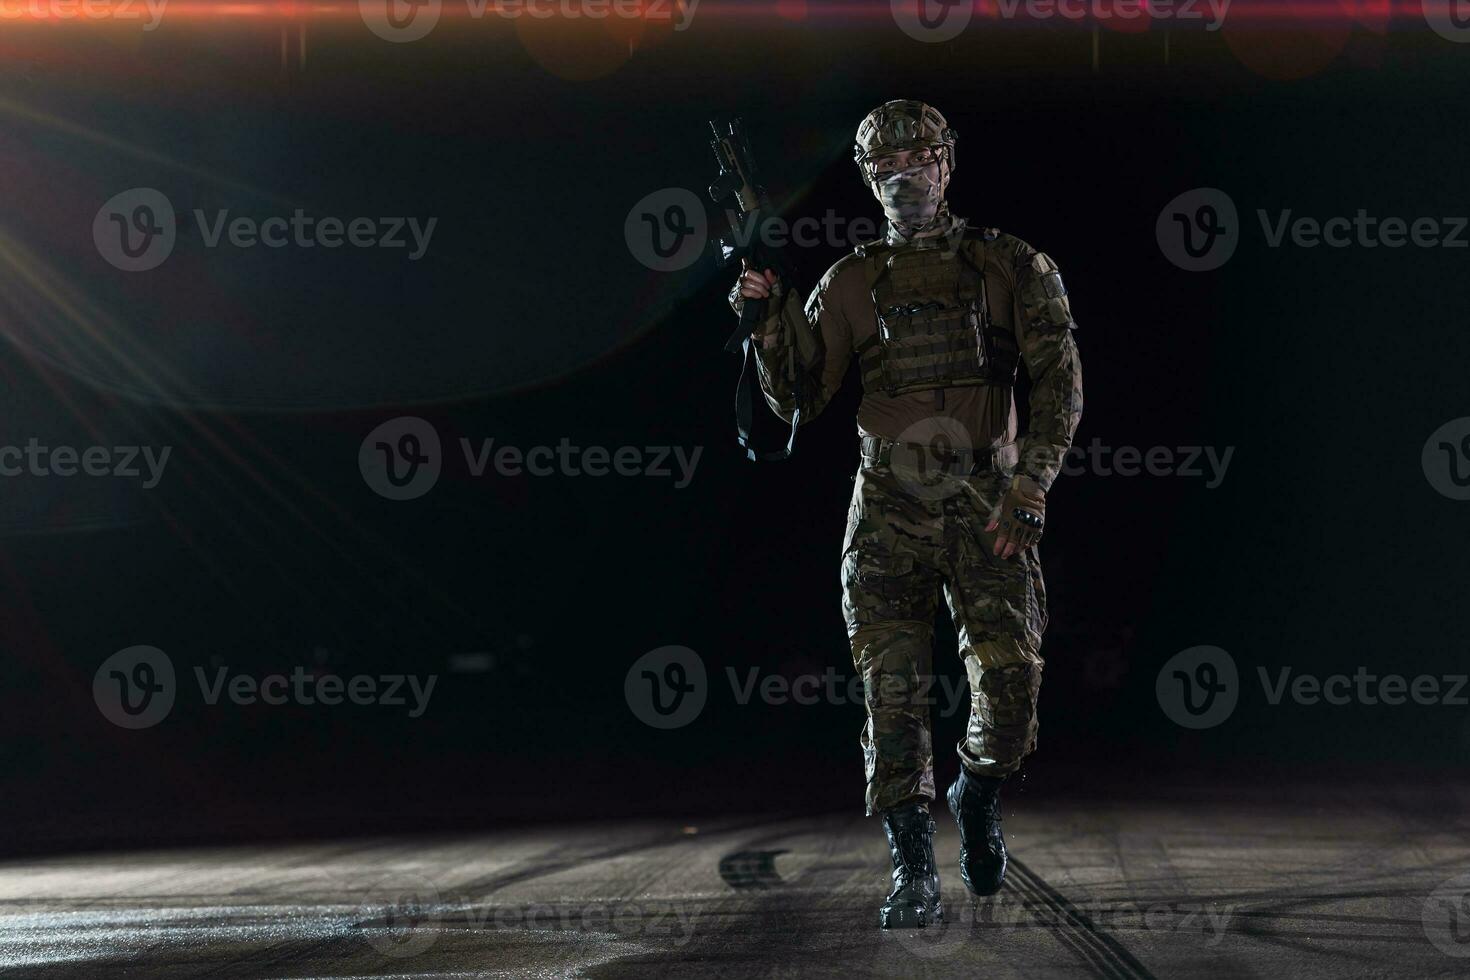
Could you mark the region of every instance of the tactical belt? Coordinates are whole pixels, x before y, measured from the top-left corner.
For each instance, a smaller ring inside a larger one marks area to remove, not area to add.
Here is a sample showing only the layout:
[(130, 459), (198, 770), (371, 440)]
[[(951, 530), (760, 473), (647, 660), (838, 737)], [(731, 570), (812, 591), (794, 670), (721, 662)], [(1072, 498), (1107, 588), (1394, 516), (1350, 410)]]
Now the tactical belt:
[(896, 442), (878, 437), (862, 437), (861, 442), (861, 454), (867, 464), (890, 465), (895, 448), (900, 450), (900, 460), (912, 460), (915, 465), (938, 465), (951, 475), (977, 475), (985, 471), (1015, 468), (1019, 459), (1018, 448), (1014, 442), (998, 447), (976, 450), (963, 449), (945, 450), (919, 444)]

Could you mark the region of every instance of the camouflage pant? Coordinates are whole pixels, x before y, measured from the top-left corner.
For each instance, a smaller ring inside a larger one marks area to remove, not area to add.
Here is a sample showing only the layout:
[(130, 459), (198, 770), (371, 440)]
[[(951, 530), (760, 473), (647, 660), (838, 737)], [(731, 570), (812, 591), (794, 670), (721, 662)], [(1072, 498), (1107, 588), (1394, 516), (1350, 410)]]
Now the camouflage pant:
[(1015, 771), (1036, 743), (1036, 703), (1043, 664), (1039, 651), (1046, 620), (1045, 591), (1036, 548), (1004, 560), (993, 555), (994, 536), (984, 530), (990, 512), (1008, 484), (1008, 476), (992, 471), (968, 478), (921, 472), (866, 461), (858, 473), (847, 524), (842, 563), (843, 606), (856, 669), (863, 677), (868, 718), (861, 739), (867, 779), (866, 801), (869, 814), (908, 802), (935, 799), (929, 708), (938, 690), (930, 668), (937, 595), (941, 585), (955, 625), (970, 688), (970, 714), (966, 735), (957, 745), (962, 764), (973, 774), (999, 776)]

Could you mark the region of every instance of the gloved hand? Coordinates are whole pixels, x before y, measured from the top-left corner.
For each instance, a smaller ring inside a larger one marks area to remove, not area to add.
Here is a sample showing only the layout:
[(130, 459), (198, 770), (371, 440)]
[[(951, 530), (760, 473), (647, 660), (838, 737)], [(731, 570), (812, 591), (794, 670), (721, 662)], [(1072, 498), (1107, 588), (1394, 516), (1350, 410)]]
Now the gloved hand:
[(1038, 541), (1041, 537), (1045, 514), (1045, 493), (1037, 482), (1028, 476), (1016, 473), (1010, 486), (990, 515), (986, 531), (998, 531), (993, 554), (1007, 559)]
[[(783, 294), (783, 285), (777, 274), (771, 269), (760, 271), (750, 268), (749, 260), (742, 260), (742, 275), (730, 292), (731, 306), (739, 316), (745, 299), (771, 299), (773, 304), (768, 311), (773, 313)], [(775, 327), (778, 321), (774, 316), (768, 316), (760, 328), (752, 334), (752, 339), (768, 347), (776, 342)]]

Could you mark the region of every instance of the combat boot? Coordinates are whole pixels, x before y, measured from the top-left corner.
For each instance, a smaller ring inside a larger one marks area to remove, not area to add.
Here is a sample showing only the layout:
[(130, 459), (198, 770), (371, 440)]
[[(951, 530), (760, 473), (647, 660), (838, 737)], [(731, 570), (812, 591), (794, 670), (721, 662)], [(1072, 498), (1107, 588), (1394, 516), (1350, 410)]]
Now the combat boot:
[(946, 793), (947, 803), (957, 822), (961, 838), (960, 865), (961, 875), (968, 889), (977, 896), (992, 896), (1000, 890), (1005, 877), (1007, 857), (1002, 831), (999, 793), (1003, 778), (977, 776), (962, 768), (960, 776)]
[(916, 803), (888, 810), (882, 816), (891, 851), (893, 888), (880, 910), (880, 928), (922, 928), (943, 918), (938, 874), (933, 851), (933, 838), (936, 826), (925, 805)]

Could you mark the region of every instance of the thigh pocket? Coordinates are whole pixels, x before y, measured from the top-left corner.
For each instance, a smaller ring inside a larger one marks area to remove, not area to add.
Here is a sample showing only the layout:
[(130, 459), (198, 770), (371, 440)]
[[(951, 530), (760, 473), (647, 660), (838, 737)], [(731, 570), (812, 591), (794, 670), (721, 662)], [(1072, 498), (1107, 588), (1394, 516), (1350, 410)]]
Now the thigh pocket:
[(844, 612), (850, 628), (893, 620), (915, 620), (926, 623), (933, 617), (934, 579), (910, 555), (868, 552), (860, 546), (848, 549), (843, 558), (842, 573), (844, 596)]
[(1040, 612), (1028, 560), (1022, 555), (1004, 561), (987, 554), (974, 556), (956, 570), (956, 580), (950, 584), (950, 599), (956, 625), (964, 643), (977, 644), (1003, 636), (1009, 636), (1034, 647), (1040, 634)]

